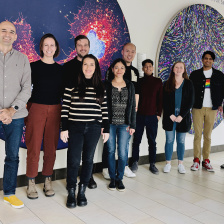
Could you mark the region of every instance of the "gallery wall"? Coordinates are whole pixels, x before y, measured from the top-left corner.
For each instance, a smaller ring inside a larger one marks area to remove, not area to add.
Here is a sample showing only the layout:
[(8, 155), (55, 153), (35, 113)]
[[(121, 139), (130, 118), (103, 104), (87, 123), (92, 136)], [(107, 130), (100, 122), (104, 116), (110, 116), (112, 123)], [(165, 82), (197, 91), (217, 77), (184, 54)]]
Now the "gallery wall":
[[(224, 16), (224, 1), (220, 0), (190, 0), (186, 1), (174, 0), (117, 0), (122, 10), (126, 20), (131, 40), (136, 45), (138, 53), (145, 53), (147, 57), (155, 61), (159, 43), (162, 35), (169, 21), (182, 9), (192, 4), (206, 4), (217, 10), (220, 14)], [(224, 128), (223, 121), (217, 128), (213, 130), (212, 137), (212, 146), (224, 145), (224, 137), (223, 139)], [(158, 154), (164, 153), (165, 135), (164, 131), (161, 126), (161, 122), (160, 120), (157, 139), (157, 150)], [(57, 151), (57, 157), (54, 169), (66, 168), (66, 158), (67, 150), (65, 149)], [(26, 149), (20, 148), (20, 163), (18, 175), (26, 174)], [(0, 140), (0, 178), (2, 178), (5, 153), (4, 148), (4, 141)], [(100, 140), (97, 147), (94, 159), (94, 162), (101, 162), (102, 148), (102, 141)], [(147, 155), (148, 152), (147, 141), (145, 134), (144, 135), (141, 146), (141, 155)], [(193, 135), (187, 134), (186, 141), (186, 149), (193, 149)], [(39, 170), (40, 172), (42, 168), (42, 154), (41, 152)], [(133, 63), (135, 67), (137, 63), (137, 57)]]

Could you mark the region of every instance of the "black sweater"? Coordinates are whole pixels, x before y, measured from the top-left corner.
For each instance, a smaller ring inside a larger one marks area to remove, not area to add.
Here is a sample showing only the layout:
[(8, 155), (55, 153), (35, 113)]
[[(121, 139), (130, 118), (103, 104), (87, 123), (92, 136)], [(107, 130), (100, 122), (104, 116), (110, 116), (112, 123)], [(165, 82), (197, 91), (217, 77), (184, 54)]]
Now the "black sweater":
[[(218, 109), (218, 107), (222, 105), (223, 97), (224, 77), (223, 73), (220, 71), (213, 68), (212, 67), (213, 72), (212, 73), (210, 84), (211, 98), (213, 107), (211, 108), (214, 110)], [(204, 96), (205, 86), (206, 79), (204, 74), (203, 72), (203, 68), (201, 68), (201, 69), (193, 71), (190, 75), (189, 79), (193, 82), (195, 93), (195, 101), (193, 107), (193, 108), (200, 109), (202, 108)]]
[[(177, 123), (176, 130), (178, 132), (187, 132), (190, 130), (191, 126), (191, 122), (190, 109), (192, 108), (194, 101), (194, 89), (193, 85), (191, 81), (187, 79), (186, 78), (183, 85), (182, 94), (182, 98), (181, 103), (180, 114), (179, 115), (183, 118), (181, 122)], [(163, 95), (163, 129), (167, 131), (172, 131), (173, 129), (173, 122), (170, 118), (170, 116), (175, 114), (175, 91), (168, 93), (165, 89), (166, 83), (164, 84)]]
[(63, 67), (64, 83), (65, 87), (73, 88), (76, 84), (78, 80), (78, 75), (81, 70), (81, 66), (82, 62), (77, 59), (77, 57), (75, 57), (75, 58), (64, 64)]
[(62, 79), (63, 81), (62, 74), (63, 76), (62, 66), (56, 63), (52, 64), (47, 64), (43, 62), (39, 59), (38, 61), (31, 63), (31, 73), (33, 88), (31, 97), (29, 100), (29, 102), (48, 105), (55, 105), (60, 103), (63, 93), (63, 84)]
[[(131, 81), (125, 80), (127, 89), (128, 89), (128, 101), (125, 114), (125, 124), (130, 125), (130, 128), (135, 129), (136, 127), (136, 114), (135, 107), (136, 109), (135, 98), (135, 90), (134, 86)], [(108, 110), (108, 114), (110, 125), (112, 122), (112, 85), (111, 81), (106, 81), (105, 84), (106, 89), (107, 93)]]

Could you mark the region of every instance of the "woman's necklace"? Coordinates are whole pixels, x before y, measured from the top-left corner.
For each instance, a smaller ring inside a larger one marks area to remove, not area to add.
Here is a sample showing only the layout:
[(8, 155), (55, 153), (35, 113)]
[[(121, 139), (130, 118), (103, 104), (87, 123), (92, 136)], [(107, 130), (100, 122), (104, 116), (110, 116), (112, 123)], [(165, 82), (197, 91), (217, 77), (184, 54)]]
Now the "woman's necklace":
[(120, 81), (113, 80), (112, 83), (114, 87), (118, 88), (119, 92), (121, 89), (122, 88), (126, 86), (126, 84), (124, 80)]

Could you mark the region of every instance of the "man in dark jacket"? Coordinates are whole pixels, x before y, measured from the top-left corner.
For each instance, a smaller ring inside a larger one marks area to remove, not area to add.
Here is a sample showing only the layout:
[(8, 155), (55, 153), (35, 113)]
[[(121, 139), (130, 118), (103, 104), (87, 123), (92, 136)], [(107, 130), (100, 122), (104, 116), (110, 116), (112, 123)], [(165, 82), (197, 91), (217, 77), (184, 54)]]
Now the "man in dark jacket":
[(147, 59), (142, 62), (142, 69), (144, 73), (144, 77), (139, 80), (139, 99), (137, 115), (136, 122), (136, 128), (134, 136), (132, 152), (132, 161), (133, 163), (131, 167), (132, 172), (137, 172), (138, 168), (139, 152), (139, 148), (142, 138), (145, 126), (146, 128), (146, 133), (148, 141), (149, 159), (150, 166), (149, 169), (153, 174), (158, 174), (159, 172), (155, 165), (156, 159), (156, 141), (158, 126), (158, 122), (161, 116), (162, 110), (162, 104), (163, 88), (161, 79), (153, 76), (153, 71), (154, 69), (153, 64), (153, 60)]
[(77, 56), (73, 59), (65, 63), (63, 67), (64, 71), (64, 75), (65, 85), (67, 87), (74, 87), (75, 82), (77, 82), (78, 75), (80, 70), (81, 70), (82, 58), (89, 53), (90, 47), (90, 42), (88, 38), (86, 36), (82, 35), (78, 35), (74, 40), (76, 53), (77, 53)]
[[(223, 96), (222, 89), (224, 81), (224, 76), (222, 72), (213, 68), (212, 66), (214, 62), (215, 58), (215, 54), (211, 51), (207, 51), (203, 53), (202, 60), (203, 68), (192, 72), (189, 77), (192, 81), (194, 85), (195, 93), (195, 100), (192, 112), (194, 128), (195, 133), (194, 140), (194, 162), (192, 166), (191, 165), (191, 170), (195, 171), (199, 169), (200, 165), (201, 153), (201, 144), (202, 130), (203, 132), (204, 141), (203, 145), (202, 154), (203, 158), (202, 165), (207, 171), (214, 171), (210, 163), (209, 157), (211, 148), (211, 135), (213, 127), (217, 113), (217, 110), (221, 112), (223, 110), (222, 106)], [(203, 123), (204, 125), (204, 131), (203, 128)]]

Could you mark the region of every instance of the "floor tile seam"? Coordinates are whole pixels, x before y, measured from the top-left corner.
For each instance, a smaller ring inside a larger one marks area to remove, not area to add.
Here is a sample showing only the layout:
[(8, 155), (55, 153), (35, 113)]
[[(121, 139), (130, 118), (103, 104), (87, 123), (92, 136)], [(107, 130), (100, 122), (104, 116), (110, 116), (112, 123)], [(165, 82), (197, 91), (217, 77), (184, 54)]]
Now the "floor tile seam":
[[(105, 192), (111, 196), (115, 197), (114, 198), (119, 200), (130, 206), (135, 208), (140, 211), (142, 211), (136, 207), (132, 206), (131, 204), (126, 202), (127, 201), (122, 200), (118, 197), (115, 195), (114, 195), (107, 193), (106, 189), (104, 190), (100, 189)], [(136, 194), (137, 193), (139, 195), (144, 197), (144, 195), (139, 194), (139, 193), (132, 190), (128, 188), (128, 190)], [(108, 188), (107, 190), (109, 190)], [(121, 191), (120, 193), (122, 193)]]
[[(185, 214), (179, 211), (178, 211), (171, 207), (169, 207), (166, 205), (162, 204), (162, 203), (148, 197), (144, 195), (138, 193), (139, 195), (144, 196), (152, 201), (161, 205), (170, 209), (183, 215), (187, 217), (191, 218), (191, 216)], [(131, 204), (126, 202), (122, 200), (120, 201), (124, 202), (129, 205), (142, 212), (145, 213), (145, 214), (153, 217), (150, 213), (150, 215), (147, 213), (136, 207), (131, 205)], [(136, 192), (130, 189), (128, 189), (134, 193), (136, 193)], [(192, 204), (194, 203), (187, 202), (187, 203)], [(207, 209), (202, 208), (205, 210)], [(118, 198), (115, 196), (114, 196), (114, 197)], [(173, 197), (177, 198), (174, 196), (173, 196)], [(186, 202), (185, 199), (184, 201)], [(178, 197), (177, 199), (179, 199)], [(155, 216), (154, 218), (156, 218)]]
[[(170, 184), (181, 189), (185, 189), (184, 190), (189, 192), (192, 193), (197, 194), (205, 198), (206, 199), (215, 200), (215, 201), (219, 202), (221, 202), (217, 200), (212, 198), (212, 199), (211, 198), (211, 197), (203, 195), (204, 194), (195, 193), (194, 191), (190, 191), (190, 190), (179, 186), (171, 183), (168, 184)], [(154, 190), (158, 190), (164, 193), (166, 193), (166, 192), (165, 190), (161, 190), (154, 187), (148, 185), (140, 181), (137, 181), (147, 186), (156, 189)], [(182, 198), (175, 196), (171, 195), (174, 197), (179, 198), (177, 199), (182, 199), (184, 201), (188, 203), (190, 203)], [(195, 204), (193, 203), (191, 203), (191, 204)], [(155, 202), (157, 202), (156, 200)]]
[[(202, 184), (202, 183), (196, 183), (192, 181), (187, 181), (187, 182), (200, 186), (201, 187), (217, 192), (219, 192), (219, 193), (224, 193), (224, 191), (216, 190), (214, 188), (211, 188), (211, 187)], [(186, 181), (186, 180), (185, 180)]]
[[(45, 222), (34, 212), (25, 204), (24, 203), (24, 207), (26, 207), (33, 215), (33, 217), (37, 217), (41, 222), (45, 224)], [(4, 223), (1, 219), (0, 222)], [(13, 207), (12, 209), (14, 209)], [(23, 209), (23, 208), (22, 207), (22, 209)]]
[(100, 209), (109, 214), (115, 218), (119, 220), (123, 223), (125, 224), (128, 222), (125, 222), (110, 212), (106, 210), (102, 207), (98, 205), (94, 202), (90, 202), (92, 203)]
[(43, 223), (45, 224), (45, 222), (35, 213), (28, 207), (25, 205), (30, 211), (30, 212), (34, 214), (35, 216), (36, 217)]
[[(65, 204), (63, 207), (63, 205), (58, 202), (58, 201), (53, 198), (51, 199), (58, 204), (59, 205), (61, 205), (59, 206), (63, 208), (67, 210), (65, 211), (67, 211), (81, 221), (85, 223), (86, 222), (79, 217), (73, 213), (72, 214), (72, 209), (67, 208)], [(74, 209), (75, 209), (75, 208), (74, 207)]]
[[(209, 176), (208, 176), (208, 178), (205, 178), (205, 177), (201, 177), (202, 179), (204, 179), (204, 180), (209, 180)], [(213, 182), (221, 185), (221, 183), (217, 182), (218, 181), (212, 180)], [(185, 176), (186, 175), (186, 176), (190, 176), (190, 174), (189, 173), (187, 173), (181, 176)], [(172, 174), (171, 172), (170, 175), (172, 175), (173, 177), (178, 177)], [(195, 172), (195, 171), (191, 171), (191, 172)], [(183, 178), (179, 178), (179, 179), (183, 179)], [(193, 182), (193, 181), (189, 181), (189, 182)], [(200, 175), (197, 175), (197, 176), (200, 176)], [(210, 175), (208, 174), (208, 175)], [(205, 172), (206, 172), (206, 171)], [(208, 171), (207, 171), (208, 172)], [(181, 175), (181, 174), (180, 174)], [(223, 179), (223, 178), (222, 178)], [(185, 180), (185, 179), (184, 180)], [(186, 180), (187, 181), (187, 180)], [(200, 182), (199, 183), (200, 183)]]
[[(214, 189), (200, 182), (196, 182), (196, 183), (193, 181), (188, 180), (181, 178), (177, 178), (185, 181), (186, 181), (190, 183), (196, 184), (196, 185), (210, 189), (221, 193), (224, 193), (224, 189), (223, 191), (218, 190), (214, 190)], [(216, 182), (214, 183), (221, 185), (220, 183)], [(175, 176), (171, 174), (173, 177), (177, 177)]]
[[(191, 218), (191, 216), (189, 215), (187, 215), (181, 212), (182, 211), (177, 211), (177, 209), (175, 209), (164, 204), (160, 202), (150, 198), (146, 196), (146, 197), (152, 201), (157, 203), (172, 210), (177, 212), (181, 214)], [(183, 198), (178, 198), (172, 195), (170, 196), (173, 196), (175, 198), (180, 199), (189, 204), (193, 204), (195, 203), (191, 203), (182, 199)], [(201, 206), (193, 205), (199, 207), (201, 208)], [(204, 209), (203, 207), (204, 211), (206, 211), (205, 207)]]
[[(150, 215), (140, 209), (125, 201), (120, 199), (121, 198), (117, 197), (114, 195), (107, 193), (108, 194), (111, 196), (112, 196), (116, 199), (117, 199), (130, 206), (142, 213), (143, 213), (148, 216), (151, 217)], [(101, 208), (99, 205), (95, 204), (95, 202), (90, 202), (93, 203), (99, 207)], [(128, 189), (129, 190), (133, 192), (133, 193), (137, 193), (133, 191), (134, 190)], [(105, 190), (107, 189), (104, 190), (100, 189), (105, 192), (107, 192)], [(110, 213), (111, 212), (105, 211), (107, 212), (111, 214), (112, 215), (114, 215)], [(139, 195), (143, 196), (145, 195), (142, 195), (138, 193)], [(116, 215), (115, 217), (117, 218)], [(103, 210), (105, 210), (104, 208)]]
[[(172, 183), (166, 182), (156, 177), (155, 178), (160, 180), (164, 182), (174, 186), (181, 189), (185, 189), (184, 190), (189, 192), (192, 193), (197, 194), (193, 191), (189, 191), (191, 190), (178, 186), (176, 183), (176, 185)], [(165, 190), (161, 190), (156, 188), (156, 187), (151, 186), (145, 183), (140, 181), (139, 179), (138, 182), (140, 182), (140, 183), (152, 188), (157, 189), (155, 190), (159, 190), (166, 193)], [(212, 199), (208, 196), (205, 196), (202, 194), (196, 193), (199, 194), (199, 195), (204, 197), (210, 199)], [(215, 192), (217, 192), (221, 193), (223, 192), (216, 191), (210, 188), (209, 189)], [(189, 202), (181, 198), (183, 200), (189, 203)], [(146, 175), (145, 173), (144, 175)], [(202, 187), (204, 187), (203, 185)]]
[[(191, 193), (197, 194), (196, 193), (189, 190), (185, 188), (183, 188), (179, 186), (172, 183), (171, 183), (161, 180), (162, 181), (165, 183), (167, 183), (181, 189), (183, 189)], [(145, 183), (138, 180), (138, 183), (139, 181), (142, 185), (143, 184), (147, 186), (155, 189), (166, 193), (165, 190), (161, 190), (153, 186), (151, 186)]]
[[(221, 202), (215, 199), (215, 198), (210, 196), (206, 196), (200, 193), (196, 193), (199, 195), (203, 197), (211, 200), (216, 200), (214, 201)], [(185, 188), (182, 188), (185, 190), (189, 192), (197, 194), (193, 191), (191, 191)], [(176, 186), (175, 184), (174, 186)]]
[[(210, 212), (216, 214), (216, 213), (213, 212), (213, 211), (209, 211), (208, 209), (207, 211), (203, 211), (203, 212), (198, 213), (197, 215), (204, 212)], [(203, 224), (207, 224), (207, 222), (201, 222), (201, 223), (203, 223)], [(217, 214), (217, 215), (221, 216), (220, 214)], [(196, 221), (198, 221), (197, 219)], [(192, 218), (195, 219), (195, 218)], [(194, 215), (194, 216), (196, 216)], [(223, 217), (223, 216), (222, 217)], [(200, 221), (199, 221), (200, 222)]]
[[(202, 184), (196, 183), (192, 181), (186, 180), (182, 178), (178, 178), (175, 176), (171, 174), (172, 177), (176, 177), (178, 179), (184, 180), (184, 181), (195, 184), (202, 187), (207, 188), (216, 192), (223, 193), (223, 192), (218, 190), (214, 190), (214, 189), (210, 187), (204, 186)], [(162, 180), (159, 178), (158, 179), (155, 175), (154, 179), (155, 177), (158, 181), (159, 180), (163, 182), (167, 182), (166, 183), (179, 187), (176, 185), (175, 185), (172, 183)], [(148, 176), (147, 174), (142, 173), (143, 175), (147, 175)], [(144, 183), (140, 181), (140, 180), (138, 181), (142, 183)]]
[[(217, 212), (206, 209), (206, 211), (208, 211), (221, 216), (224, 217), (224, 214), (217, 213)], [(205, 208), (199, 205), (196, 206), (199, 206), (201, 208), (205, 209)], [(217, 202), (219, 202), (218, 200)], [(215, 200), (214, 199), (214, 201), (215, 201)]]
[[(192, 218), (192, 216), (187, 215), (182, 213), (182, 212), (175, 210), (169, 207), (163, 205), (163, 206), (168, 208), (169, 209), (173, 210), (173, 211), (185, 216), (186, 217), (194, 220), (200, 223), (203, 223), (199, 221), (194, 218)], [(159, 219), (159, 218), (154, 216), (150, 214), (150, 216), (152, 216), (154, 218), (159, 220), (160, 221), (165, 222), (161, 219)], [(198, 214), (201, 213), (200, 211)]]

